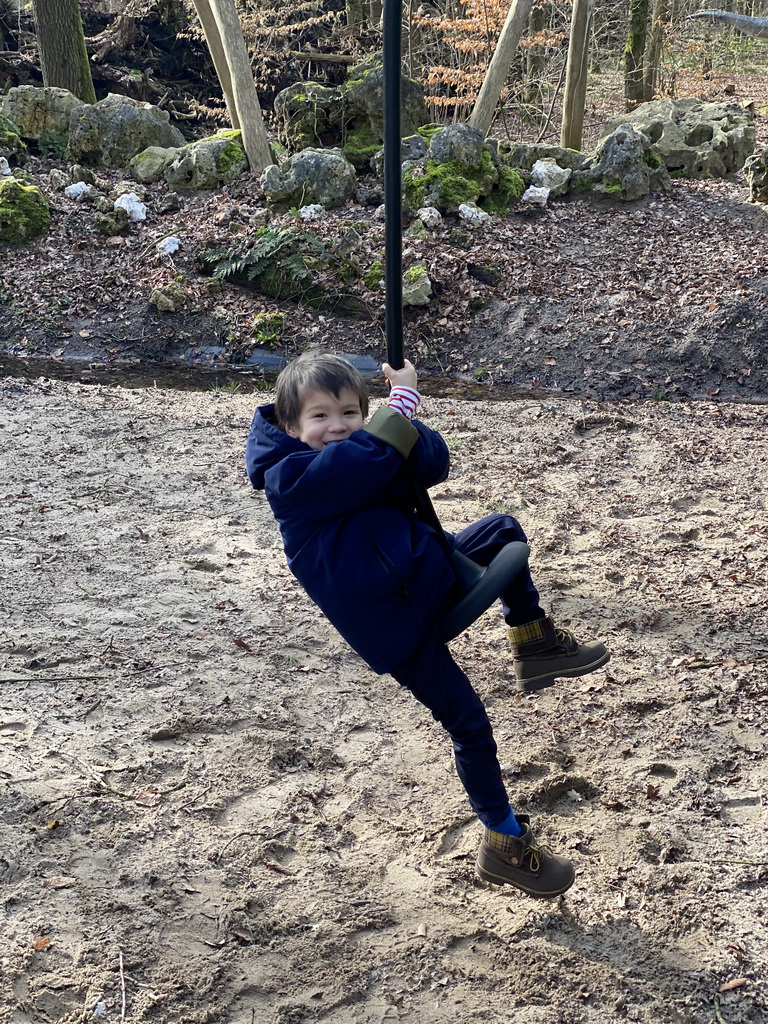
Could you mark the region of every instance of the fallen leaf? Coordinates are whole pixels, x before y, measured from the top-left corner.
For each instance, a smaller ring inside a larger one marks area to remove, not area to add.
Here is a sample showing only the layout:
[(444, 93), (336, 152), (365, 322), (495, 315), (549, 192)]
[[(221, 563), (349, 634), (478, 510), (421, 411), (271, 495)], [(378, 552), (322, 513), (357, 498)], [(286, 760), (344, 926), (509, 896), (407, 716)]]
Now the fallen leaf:
[(44, 888), (59, 889), (68, 888), (75, 884), (76, 880), (74, 877), (62, 876), (52, 876), (45, 879), (42, 884)]
[(738, 977), (730, 980), (722, 984), (719, 989), (720, 992), (726, 992), (743, 986), (748, 983), (748, 979), (744, 977)]
[(33, 950), (39, 951), (43, 950), (50, 946), (51, 941), (47, 936), (40, 935), (34, 939), (33, 944)]
[(134, 803), (141, 807), (152, 808), (158, 806), (161, 801), (161, 795), (153, 790), (150, 789), (139, 794), (134, 799)]

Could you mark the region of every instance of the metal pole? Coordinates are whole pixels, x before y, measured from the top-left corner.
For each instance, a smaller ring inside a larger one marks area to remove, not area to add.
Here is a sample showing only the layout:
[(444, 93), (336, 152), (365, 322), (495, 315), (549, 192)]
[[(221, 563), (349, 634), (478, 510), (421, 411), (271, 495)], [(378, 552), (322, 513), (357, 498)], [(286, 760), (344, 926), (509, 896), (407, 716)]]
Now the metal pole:
[(398, 369), (404, 365), (403, 342), (402, 290), (402, 207), (401, 184), (401, 131), (400, 118), (402, 14), (401, 0), (384, 0), (383, 31), (384, 119), (385, 268), (386, 297), (385, 301), (387, 360), (392, 367)]

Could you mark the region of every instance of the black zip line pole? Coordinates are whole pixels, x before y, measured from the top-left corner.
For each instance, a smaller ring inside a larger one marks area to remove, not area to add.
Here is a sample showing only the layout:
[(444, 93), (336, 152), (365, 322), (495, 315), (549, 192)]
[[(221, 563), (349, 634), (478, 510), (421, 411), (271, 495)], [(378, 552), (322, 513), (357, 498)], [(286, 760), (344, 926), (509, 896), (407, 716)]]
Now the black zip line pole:
[[(385, 262), (385, 305), (387, 361), (394, 369), (401, 369), (404, 364), (402, 297), (402, 249), (401, 138), (401, 67), (402, 11), (401, 0), (384, 0), (383, 24), (384, 122)], [(450, 557), (452, 550), (437, 516), (426, 488), (413, 482), (415, 508), (419, 516), (435, 530), (441, 543)]]
[[(404, 361), (402, 297), (401, 89), (402, 0), (384, 0), (383, 25), (385, 250), (385, 301), (387, 362), (395, 369), (403, 368)], [(481, 567), (454, 550), (437, 517), (426, 487), (412, 479), (414, 508), (418, 516), (433, 529), (454, 569), (462, 596), (444, 618), (443, 633), (446, 641), (456, 636), (500, 595), (525, 564), (528, 552), (527, 546), (519, 543), (508, 544), (496, 557), (488, 568)]]
[(395, 370), (404, 366), (402, 299), (402, 207), (401, 184), (401, 64), (402, 18), (401, 0), (384, 0), (383, 23), (384, 123), (385, 243), (385, 300), (387, 361)]

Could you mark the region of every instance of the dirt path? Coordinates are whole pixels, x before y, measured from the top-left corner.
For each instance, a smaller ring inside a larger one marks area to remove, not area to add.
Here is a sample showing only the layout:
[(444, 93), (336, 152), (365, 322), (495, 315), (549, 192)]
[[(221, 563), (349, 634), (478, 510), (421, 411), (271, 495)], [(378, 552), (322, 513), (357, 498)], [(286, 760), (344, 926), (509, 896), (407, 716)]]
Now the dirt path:
[(160, 1024), (286, 1024), (301, 1021), (365, 1024), (401, 1020), (438, 1024), (765, 1023), (768, 1019), (767, 623), (768, 406), (649, 403), (615, 405), (543, 400), (493, 404), (431, 399), (424, 418), (445, 432), (455, 461), (451, 480), (436, 492), (436, 504), (448, 529), (498, 509), (518, 514), (532, 535), (534, 572), (559, 621), (598, 632), (615, 650), (609, 671), (526, 698), (512, 695), (504, 632), (491, 612), (453, 645), (489, 706), (515, 806), (530, 813), (545, 841), (575, 858), (579, 879), (565, 898), (542, 903), (472, 884), (477, 833), (439, 728), (387, 677), (377, 678), (351, 653), (291, 580), (266, 503), (246, 487), (241, 453), (253, 403), (251, 396), (138, 391), (10, 380), (0, 382), (5, 470), (0, 508), (2, 650), (0, 884), (4, 907), (0, 956), (0, 1021), (16, 1024), (130, 1021)]

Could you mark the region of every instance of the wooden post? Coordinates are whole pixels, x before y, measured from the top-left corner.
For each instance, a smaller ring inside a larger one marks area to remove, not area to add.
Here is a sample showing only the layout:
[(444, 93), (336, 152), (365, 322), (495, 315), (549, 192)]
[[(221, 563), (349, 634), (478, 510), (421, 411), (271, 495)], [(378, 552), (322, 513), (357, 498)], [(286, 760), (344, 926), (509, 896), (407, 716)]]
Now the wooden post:
[(566, 72), (561, 135), (561, 147), (577, 150), (581, 149), (582, 141), (588, 70), (589, 35), (591, 27), (594, 0), (574, 0)]

